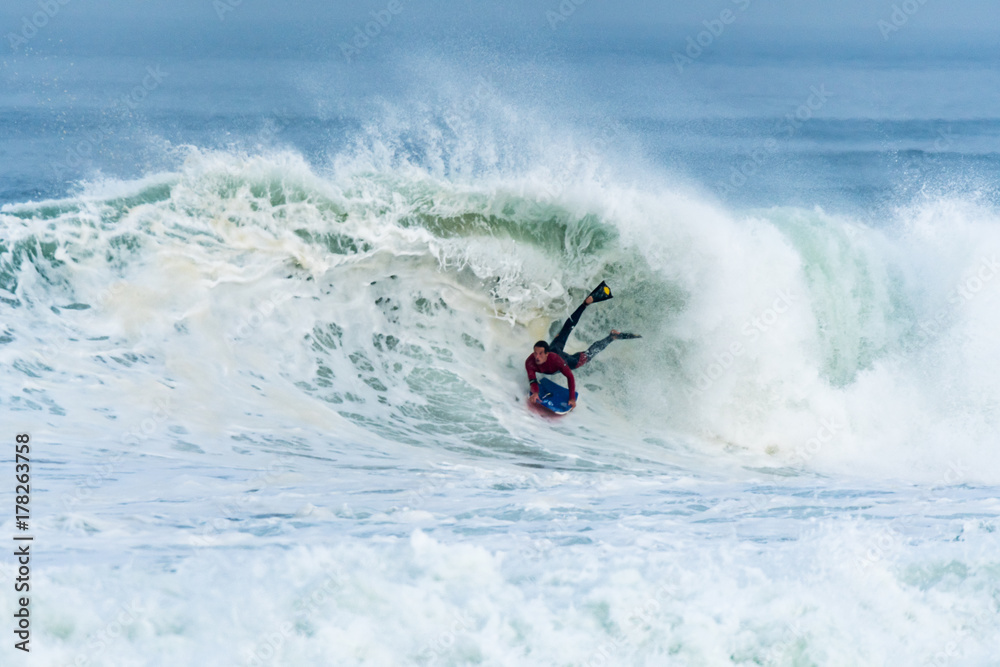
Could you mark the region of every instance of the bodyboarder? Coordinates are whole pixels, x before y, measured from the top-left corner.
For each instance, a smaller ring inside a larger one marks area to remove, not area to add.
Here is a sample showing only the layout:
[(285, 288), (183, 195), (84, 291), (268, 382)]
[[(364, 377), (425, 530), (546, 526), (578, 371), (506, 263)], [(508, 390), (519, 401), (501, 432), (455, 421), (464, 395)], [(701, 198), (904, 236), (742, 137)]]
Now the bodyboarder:
[(574, 354), (567, 354), (563, 349), (571, 332), (578, 322), (587, 306), (597, 301), (603, 301), (613, 298), (610, 288), (602, 281), (565, 322), (563, 326), (551, 344), (543, 340), (536, 342), (532, 354), (526, 359), (525, 366), (530, 384), (530, 393), (529, 401), (533, 403), (537, 402), (539, 388), (535, 373), (552, 374), (559, 372), (567, 377), (569, 397), (569, 407), (576, 407), (575, 379), (572, 370), (579, 368), (591, 360), (614, 340), (640, 338), (638, 334), (624, 333), (612, 329), (608, 336), (595, 342), (585, 351)]

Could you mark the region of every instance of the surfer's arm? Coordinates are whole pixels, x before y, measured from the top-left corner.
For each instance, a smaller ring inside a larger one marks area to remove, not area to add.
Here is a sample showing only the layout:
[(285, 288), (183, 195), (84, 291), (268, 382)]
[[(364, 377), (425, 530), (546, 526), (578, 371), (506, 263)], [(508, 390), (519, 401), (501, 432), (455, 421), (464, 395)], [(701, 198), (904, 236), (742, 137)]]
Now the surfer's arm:
[(568, 365), (560, 358), (559, 358), (561, 362), (560, 371), (567, 379), (568, 383), (568, 389), (571, 405), (575, 406), (575, 379), (573, 374)]
[(539, 387), (536, 376), (535, 366), (533, 356), (529, 356), (526, 361), (525, 364), (526, 371), (529, 379), (530, 390), (532, 397), (537, 398)]

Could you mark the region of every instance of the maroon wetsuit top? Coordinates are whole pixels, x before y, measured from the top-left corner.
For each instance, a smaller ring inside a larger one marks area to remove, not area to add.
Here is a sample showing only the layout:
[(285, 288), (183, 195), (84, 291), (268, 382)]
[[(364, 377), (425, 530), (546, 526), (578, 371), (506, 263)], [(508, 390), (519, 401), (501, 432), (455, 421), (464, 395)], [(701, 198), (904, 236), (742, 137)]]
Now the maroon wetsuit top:
[(547, 374), (553, 374), (560, 371), (568, 380), (569, 397), (575, 397), (575, 379), (570, 369), (565, 361), (559, 354), (549, 351), (547, 360), (541, 364), (537, 364), (533, 354), (528, 357), (525, 363), (525, 367), (529, 378), (531, 391), (533, 393), (537, 393), (539, 389), (536, 377), (536, 372)]

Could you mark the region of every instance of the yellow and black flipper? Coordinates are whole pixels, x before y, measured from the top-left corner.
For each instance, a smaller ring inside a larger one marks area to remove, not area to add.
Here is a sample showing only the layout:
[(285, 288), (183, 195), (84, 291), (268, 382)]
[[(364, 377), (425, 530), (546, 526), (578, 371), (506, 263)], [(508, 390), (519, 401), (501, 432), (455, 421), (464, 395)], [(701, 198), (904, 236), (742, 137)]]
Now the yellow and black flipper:
[(599, 302), (613, 298), (611, 291), (604, 281), (602, 281), (599, 286), (592, 291), (589, 296), (593, 298), (594, 302)]

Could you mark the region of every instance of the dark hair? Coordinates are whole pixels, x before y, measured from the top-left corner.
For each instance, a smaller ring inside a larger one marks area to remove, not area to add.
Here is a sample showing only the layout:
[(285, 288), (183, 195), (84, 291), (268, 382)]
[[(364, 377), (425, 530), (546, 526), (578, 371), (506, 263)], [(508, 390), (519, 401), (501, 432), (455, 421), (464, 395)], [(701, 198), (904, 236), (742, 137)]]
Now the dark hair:
[(549, 345), (545, 340), (539, 340), (534, 344), (533, 348), (541, 348), (547, 352), (550, 350)]

